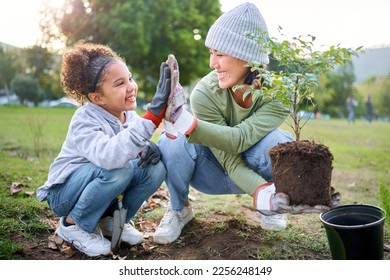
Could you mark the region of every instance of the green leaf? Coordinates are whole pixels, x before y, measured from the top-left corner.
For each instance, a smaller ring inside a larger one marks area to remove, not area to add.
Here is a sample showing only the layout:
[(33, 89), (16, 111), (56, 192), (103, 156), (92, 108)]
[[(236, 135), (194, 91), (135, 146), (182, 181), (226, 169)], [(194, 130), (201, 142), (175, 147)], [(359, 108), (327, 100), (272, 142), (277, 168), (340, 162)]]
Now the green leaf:
[[(339, 65), (343, 65), (355, 55), (361, 51), (362, 47), (356, 49), (348, 48), (341, 48), (339, 45), (335, 46), (330, 46), (328, 50), (320, 51), (313, 51), (315, 36), (309, 35), (304, 36), (302, 35), (279, 41), (262, 32), (257, 36), (251, 35), (257, 42), (265, 52), (271, 54), (276, 59), (278, 71), (263, 69), (263, 65), (258, 65), (254, 63), (250, 62), (251, 71), (259, 71), (258, 77), (261, 81), (263, 88), (259, 90), (252, 88), (253, 97), (257, 98), (261, 94), (265, 98), (269, 98), (280, 101), (284, 105), (290, 108), (290, 112), (293, 116), (295, 125), (300, 126), (296, 110), (298, 104), (304, 101), (307, 101), (314, 105), (315, 89), (318, 85), (318, 77), (332, 70)], [(294, 131), (299, 131), (301, 127), (298, 129), (294, 126)]]

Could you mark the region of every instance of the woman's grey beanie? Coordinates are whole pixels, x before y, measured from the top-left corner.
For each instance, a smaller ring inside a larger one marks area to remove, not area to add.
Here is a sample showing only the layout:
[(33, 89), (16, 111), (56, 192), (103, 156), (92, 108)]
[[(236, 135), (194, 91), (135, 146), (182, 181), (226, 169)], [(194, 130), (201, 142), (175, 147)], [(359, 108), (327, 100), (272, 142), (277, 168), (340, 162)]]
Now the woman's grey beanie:
[(253, 34), (256, 36), (262, 36), (260, 29), (264, 32), (268, 32), (266, 23), (257, 7), (252, 3), (244, 3), (221, 15), (210, 28), (206, 37), (205, 43), (206, 47), (216, 50), (244, 61), (262, 64), (269, 64), (269, 59), (267, 53), (261, 51), (261, 46), (252, 38), (248, 37), (248, 34)]

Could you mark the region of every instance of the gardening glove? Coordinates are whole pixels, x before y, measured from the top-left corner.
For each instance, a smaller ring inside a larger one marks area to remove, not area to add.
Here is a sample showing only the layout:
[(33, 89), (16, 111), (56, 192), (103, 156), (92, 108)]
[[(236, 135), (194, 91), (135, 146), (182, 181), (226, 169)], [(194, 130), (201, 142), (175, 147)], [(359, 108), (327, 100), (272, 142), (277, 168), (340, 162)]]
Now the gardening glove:
[(186, 135), (190, 134), (194, 129), (197, 123), (197, 119), (185, 109), (186, 103), (186, 99), (185, 94), (182, 87), (179, 83), (179, 73), (178, 64), (176, 59), (173, 55), (169, 55), (168, 58), (167, 63), (169, 66), (171, 73), (171, 90), (164, 119), (164, 124), (166, 136), (171, 139), (176, 139), (179, 133)]
[(274, 183), (268, 183), (258, 186), (254, 193), (253, 199), (254, 203), (254, 208), (258, 211), (265, 215), (272, 215), (286, 213), (296, 214), (309, 213), (320, 213), (328, 211), (331, 208), (338, 206), (341, 198), (340, 194), (333, 192), (329, 206), (323, 205), (317, 205), (313, 206), (307, 205), (290, 205), (290, 200), (288, 195), (284, 193), (275, 193), (276, 189)]
[(140, 158), (137, 164), (138, 167), (144, 168), (150, 164), (154, 165), (158, 163), (159, 162), (161, 157), (161, 153), (158, 147), (154, 142), (148, 141), (146, 146), (144, 150), (140, 153)]
[(146, 113), (141, 117), (151, 120), (157, 128), (159, 126), (165, 114), (167, 103), (167, 101), (171, 91), (171, 72), (167, 63), (163, 62), (160, 67), (160, 74), (159, 81), (157, 87), (156, 92), (149, 106), (148, 107)]

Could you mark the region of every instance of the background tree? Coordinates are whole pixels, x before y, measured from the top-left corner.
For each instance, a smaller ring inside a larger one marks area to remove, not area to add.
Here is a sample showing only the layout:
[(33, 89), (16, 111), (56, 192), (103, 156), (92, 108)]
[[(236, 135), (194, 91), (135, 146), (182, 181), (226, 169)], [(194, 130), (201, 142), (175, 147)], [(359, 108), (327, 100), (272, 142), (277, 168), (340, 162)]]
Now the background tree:
[(60, 98), (64, 94), (60, 87), (59, 74), (60, 57), (46, 48), (37, 45), (27, 48), (23, 49), (22, 54), (23, 52), (24, 61), (25, 73), (34, 79), (37, 80), (42, 91), (41, 93), (43, 98), (48, 99), (56, 99)]
[(19, 74), (17, 74), (13, 80), (11, 82), (11, 88), (13, 92), (17, 95), (22, 105), (27, 105), (27, 101), (33, 102), (36, 107), (38, 104), (42, 99), (41, 97), (39, 84), (37, 80), (25, 75)]
[(180, 64), (182, 85), (187, 85), (199, 77), (204, 75), (209, 71), (208, 64), (209, 53), (203, 44), (209, 27), (221, 13), (219, 1), (211, 0), (162, 0), (156, 1), (146, 0), (65, 0), (62, 10), (53, 10), (48, 4), (42, 13), (41, 27), (44, 34), (43, 44), (49, 44), (55, 40), (62, 39), (67, 46), (73, 45), (76, 41), (83, 40), (96, 43), (107, 44), (125, 58), (135, 76), (140, 87), (147, 93), (148, 97), (152, 96), (158, 79), (160, 62), (167, 58), (168, 53), (174, 53)]
[(378, 92), (378, 101), (375, 101), (374, 104), (379, 109), (378, 113), (384, 116), (390, 117), (390, 76), (386, 76), (388, 77), (383, 77), (379, 79), (379, 84), (380, 88)]
[(34, 46), (27, 48), (23, 49), (25, 60), (26, 72), (33, 78), (39, 80), (41, 76), (49, 71), (53, 62), (53, 55), (45, 48), (38, 46)]
[(0, 46), (0, 89), (4, 88), (7, 96), (9, 96), (10, 83), (15, 76), (18, 71), (20, 67), (20, 65), (18, 62), (18, 55), (16, 51), (6, 51), (2, 48)]
[(374, 111), (377, 116), (383, 116), (390, 117), (390, 75), (386, 76), (376, 77), (373, 76), (368, 78), (356, 86), (360, 96), (364, 96), (364, 101), (368, 95), (371, 95), (373, 104)]
[[(323, 113), (329, 114), (334, 117), (338, 117), (343, 118), (346, 113), (346, 100), (349, 95), (353, 94), (359, 103), (359, 108), (361, 107), (362, 103), (361, 97), (358, 96), (356, 90), (354, 86), (355, 78), (354, 70), (352, 62), (347, 60), (345, 64), (338, 67), (333, 71), (328, 72), (321, 76), (319, 81), (319, 85), (316, 91), (316, 101), (318, 105), (318, 109)], [(356, 111), (357, 114), (361, 109)]]

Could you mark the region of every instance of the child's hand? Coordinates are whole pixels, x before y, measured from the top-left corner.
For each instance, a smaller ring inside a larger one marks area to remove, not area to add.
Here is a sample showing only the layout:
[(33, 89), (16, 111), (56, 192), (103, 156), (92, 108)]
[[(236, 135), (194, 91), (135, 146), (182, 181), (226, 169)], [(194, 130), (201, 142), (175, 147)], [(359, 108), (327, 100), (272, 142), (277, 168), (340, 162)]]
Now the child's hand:
[(138, 167), (144, 168), (150, 164), (154, 165), (158, 163), (159, 162), (161, 157), (161, 153), (158, 147), (154, 142), (148, 141), (148, 143), (145, 148), (140, 154), (140, 158), (137, 164)]

